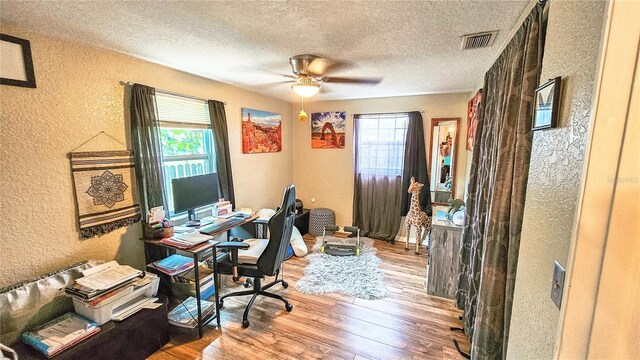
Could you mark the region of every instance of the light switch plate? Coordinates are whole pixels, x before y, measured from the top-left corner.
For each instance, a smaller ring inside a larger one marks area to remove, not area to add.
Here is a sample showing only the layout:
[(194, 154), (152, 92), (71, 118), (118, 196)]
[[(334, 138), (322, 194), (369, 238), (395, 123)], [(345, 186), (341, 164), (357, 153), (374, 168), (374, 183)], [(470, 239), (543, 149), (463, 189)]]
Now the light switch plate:
[(561, 307), (565, 275), (565, 270), (556, 260), (554, 263), (554, 269), (552, 281), (551, 294), (551, 298), (553, 302), (554, 302), (558, 309)]

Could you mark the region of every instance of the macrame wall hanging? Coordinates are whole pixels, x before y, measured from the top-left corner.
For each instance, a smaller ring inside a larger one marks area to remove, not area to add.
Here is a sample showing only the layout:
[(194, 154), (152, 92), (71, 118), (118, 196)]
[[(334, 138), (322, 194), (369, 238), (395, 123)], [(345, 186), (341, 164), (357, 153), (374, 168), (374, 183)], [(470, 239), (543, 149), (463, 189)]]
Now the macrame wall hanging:
[(141, 219), (140, 208), (133, 190), (136, 182), (133, 154), (124, 144), (102, 131), (71, 151), (69, 154), (74, 183), (77, 212), (77, 218), (82, 239), (105, 234), (118, 228), (130, 225)]

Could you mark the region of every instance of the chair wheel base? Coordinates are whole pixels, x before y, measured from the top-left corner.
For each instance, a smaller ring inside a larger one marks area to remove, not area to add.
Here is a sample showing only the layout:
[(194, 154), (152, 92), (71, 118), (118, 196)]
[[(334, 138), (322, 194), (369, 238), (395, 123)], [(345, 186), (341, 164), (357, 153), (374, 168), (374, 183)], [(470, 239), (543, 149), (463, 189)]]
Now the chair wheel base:
[(284, 289), (287, 289), (289, 285), (288, 283), (283, 281), (282, 285)]
[(242, 323), (242, 327), (246, 329), (247, 328), (248, 328), (250, 324), (248, 320), (243, 320)]
[(287, 304), (286, 303), (285, 308), (287, 312), (291, 312), (293, 308), (293, 305), (291, 304)]

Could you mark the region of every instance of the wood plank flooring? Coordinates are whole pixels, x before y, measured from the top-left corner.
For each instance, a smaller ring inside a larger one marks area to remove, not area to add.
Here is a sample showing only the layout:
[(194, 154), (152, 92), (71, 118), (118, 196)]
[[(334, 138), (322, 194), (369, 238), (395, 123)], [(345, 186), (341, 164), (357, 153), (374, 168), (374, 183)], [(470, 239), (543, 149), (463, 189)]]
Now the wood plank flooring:
[[(341, 294), (307, 295), (298, 292), (295, 288), (296, 281), (302, 277), (304, 268), (308, 262), (306, 258), (292, 258), (285, 263), (285, 278), (290, 287), (285, 290), (279, 284), (269, 290), (284, 295), (295, 306), (291, 313), (285, 312), (283, 302), (262, 297), (256, 300), (249, 317), (250, 327), (246, 329), (241, 328), (242, 313), (249, 297), (225, 298), (225, 307), (222, 312), (222, 329), (208, 326), (202, 339), (197, 339), (197, 331), (188, 331), (172, 327), (172, 340), (149, 359), (347, 359), (351, 360), (380, 359), (461, 359), (451, 340), (458, 339), (464, 351), (468, 351), (469, 345), (465, 336), (458, 332), (451, 332), (448, 327), (460, 327), (459, 312), (451, 300), (427, 295), (425, 290), (426, 262), (425, 250), (421, 255), (414, 255), (413, 251), (405, 252), (401, 243), (391, 245), (382, 241), (375, 242), (385, 276), (385, 284), (391, 293), (389, 298), (381, 300), (364, 300)], [(228, 282), (233, 285), (225, 288), (220, 292), (225, 293), (238, 290), (243, 287)], [(305, 241), (310, 249), (314, 241), (312, 236), (305, 236)]]

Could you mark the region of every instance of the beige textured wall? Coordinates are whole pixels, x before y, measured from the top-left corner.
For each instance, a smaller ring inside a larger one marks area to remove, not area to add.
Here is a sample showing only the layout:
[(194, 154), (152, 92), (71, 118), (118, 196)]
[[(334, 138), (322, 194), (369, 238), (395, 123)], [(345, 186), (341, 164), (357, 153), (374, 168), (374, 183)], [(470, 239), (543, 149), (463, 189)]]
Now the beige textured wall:
[(559, 261), (565, 268), (574, 224), (590, 124), (592, 103), (606, 6), (606, 1), (550, 1), (549, 17), (541, 81), (562, 75), (562, 102), (558, 128), (534, 132), (534, 137), (514, 299), (508, 353), (509, 359), (549, 359), (553, 357), (559, 311), (549, 298), (554, 260)]
[[(344, 225), (351, 224), (352, 218), (353, 186), (354, 177), (353, 160), (353, 113), (395, 112), (424, 110), (423, 116), (426, 147), (429, 147), (431, 119), (441, 117), (461, 117), (459, 143), (465, 145), (466, 129), (467, 104), (473, 94), (461, 93), (351, 100), (318, 102), (304, 108), (310, 117), (312, 112), (333, 111), (346, 111), (347, 117), (345, 149), (311, 149), (311, 132), (308, 122), (294, 121), (294, 171), (293, 175), (299, 197), (308, 208), (328, 207), (335, 211), (337, 224)], [(464, 193), (466, 168), (466, 158), (469, 153), (461, 147), (456, 160), (456, 197), (462, 197)], [(294, 116), (300, 111), (300, 104), (294, 104)], [(311, 203), (311, 197), (316, 197), (316, 203)]]
[[(70, 164), (65, 154), (102, 130), (122, 141), (126, 141), (123, 86), (119, 85), (118, 80), (137, 82), (162, 89), (199, 97), (228, 101), (226, 107), (229, 126), (230, 150), (238, 205), (258, 208), (275, 206), (279, 203), (282, 189), (292, 181), (292, 149), (291, 104), (127, 56), (22, 30), (2, 23), (1, 32), (30, 40), (37, 84), (36, 90), (0, 85), (1, 107), (0, 163), (1, 167), (0, 202), (2, 215), (0, 222), (0, 287), (88, 258), (119, 261), (142, 268), (144, 260), (140, 224), (120, 229), (98, 238), (81, 241), (77, 230)], [(283, 121), (283, 151), (279, 153), (242, 155), (240, 140), (240, 109), (244, 106), (280, 113)]]

